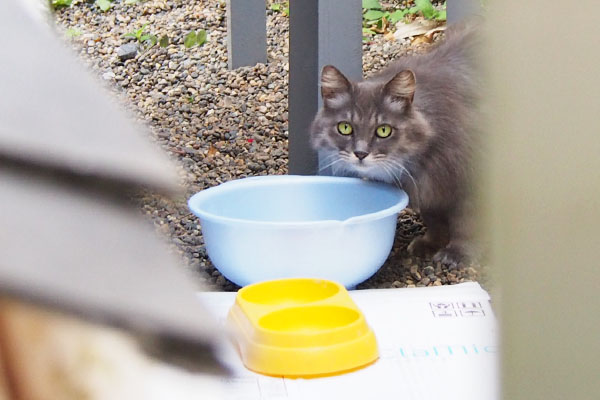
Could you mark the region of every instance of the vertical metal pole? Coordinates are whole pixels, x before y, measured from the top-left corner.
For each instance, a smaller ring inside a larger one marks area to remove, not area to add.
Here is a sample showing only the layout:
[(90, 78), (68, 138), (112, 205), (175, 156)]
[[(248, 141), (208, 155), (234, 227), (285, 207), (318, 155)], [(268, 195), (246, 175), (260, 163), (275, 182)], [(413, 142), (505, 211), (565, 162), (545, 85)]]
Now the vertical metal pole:
[(267, 62), (266, 39), (266, 9), (265, 0), (227, 0), (227, 33), (228, 63), (229, 69), (233, 69), (243, 66), (248, 66)]
[(334, 65), (351, 80), (362, 80), (362, 0), (319, 0), (319, 75), (322, 67), (329, 64)]
[(317, 171), (317, 157), (310, 147), (308, 132), (311, 120), (317, 111), (318, 107), (318, 53), (318, 6), (319, 0), (305, 0), (301, 2), (291, 0), (290, 5), (289, 60), (289, 93), (288, 102), (289, 160), (288, 169), (290, 174), (311, 174)]
[(450, 24), (461, 21), (465, 18), (473, 15), (477, 15), (481, 14), (482, 10), (481, 4), (481, 0), (448, 0), (446, 4), (447, 12), (447, 23)]
[(318, 156), (311, 148), (309, 142), (309, 129), (311, 121), (321, 105), (319, 82), (321, 68), (328, 64), (336, 65), (349, 79), (358, 80), (362, 78), (362, 41), (361, 0), (305, 0), (290, 2), (290, 55), (289, 88), (289, 174), (313, 174), (317, 172)]

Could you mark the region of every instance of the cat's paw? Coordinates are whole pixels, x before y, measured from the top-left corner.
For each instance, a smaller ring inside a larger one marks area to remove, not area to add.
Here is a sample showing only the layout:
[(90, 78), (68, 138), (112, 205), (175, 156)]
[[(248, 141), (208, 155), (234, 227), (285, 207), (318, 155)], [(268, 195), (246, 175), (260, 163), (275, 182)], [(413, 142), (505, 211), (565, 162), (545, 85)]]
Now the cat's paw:
[(468, 252), (461, 246), (456, 246), (451, 244), (435, 253), (433, 261), (437, 263), (438, 262), (450, 269), (458, 268), (459, 266), (464, 264), (468, 262), (470, 258)]
[(433, 243), (424, 236), (420, 236), (412, 240), (408, 247), (408, 251), (411, 255), (422, 258), (425, 257), (430, 256), (436, 252), (439, 248), (439, 245)]

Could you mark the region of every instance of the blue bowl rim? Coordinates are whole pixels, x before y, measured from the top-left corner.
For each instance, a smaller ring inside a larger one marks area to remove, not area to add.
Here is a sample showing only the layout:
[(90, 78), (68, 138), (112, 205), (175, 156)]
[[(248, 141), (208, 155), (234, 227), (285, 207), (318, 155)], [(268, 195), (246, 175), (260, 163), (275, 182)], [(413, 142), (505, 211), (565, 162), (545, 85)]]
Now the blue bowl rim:
[[(251, 225), (266, 227), (288, 228), (307, 227), (317, 227), (356, 224), (378, 220), (398, 213), (408, 205), (408, 195), (401, 189), (388, 184), (363, 180), (359, 178), (345, 177), (319, 176), (289, 175), (266, 175), (238, 179), (205, 189), (191, 196), (188, 201), (188, 206), (192, 213), (201, 219), (219, 223)], [(346, 184), (350, 183), (371, 186), (378, 186), (382, 189), (392, 192), (397, 195), (398, 201), (394, 205), (375, 212), (352, 217), (344, 220), (295, 221), (266, 221), (226, 217), (218, 215), (198, 209), (195, 204), (206, 199), (217, 195), (222, 192), (234, 190), (240, 186), (270, 184), (274, 181), (299, 183), (306, 182), (317, 183)]]

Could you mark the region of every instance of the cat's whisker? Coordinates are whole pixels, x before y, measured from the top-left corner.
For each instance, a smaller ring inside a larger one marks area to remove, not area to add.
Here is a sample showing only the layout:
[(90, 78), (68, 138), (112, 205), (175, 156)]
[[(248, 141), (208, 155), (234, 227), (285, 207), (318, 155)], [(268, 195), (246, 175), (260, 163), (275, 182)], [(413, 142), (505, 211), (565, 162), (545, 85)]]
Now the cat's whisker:
[(407, 168), (401, 163), (399, 161), (391, 159), (387, 159), (389, 160), (385, 160), (392, 166), (394, 166), (400, 169), (402, 174), (403, 173), (409, 177), (412, 182), (413, 186), (415, 189), (415, 193), (417, 198), (416, 201), (418, 207), (420, 204), (420, 194), (419, 187), (418, 187), (414, 178)]
[(321, 162), (327, 163), (338, 158), (338, 154), (336, 153), (331, 153), (333, 154), (329, 154), (322, 158)]
[(319, 160), (319, 164), (322, 165), (327, 165), (323, 167), (321, 167), (322, 169), (327, 168), (327, 167), (331, 163), (336, 161), (339, 159), (339, 155), (337, 152), (333, 152), (326, 155)]
[(393, 181), (398, 187), (402, 188), (402, 185), (400, 179), (394, 172), (393, 168), (389, 165), (384, 162), (386, 161), (382, 161), (379, 163), (379, 167), (381, 167), (386, 174), (390, 176), (390, 177)]
[(340, 158), (337, 158), (337, 159), (330, 162), (319, 168), (318, 172), (321, 172), (326, 169), (333, 166), (339, 162), (344, 161)]
[(327, 153), (326, 154), (324, 158), (324, 159), (329, 160), (335, 159), (339, 157), (339, 152), (337, 151), (332, 151)]
[(397, 185), (399, 188), (403, 188), (402, 182), (401, 179), (401, 174), (397, 174), (391, 166), (386, 165), (387, 168), (389, 169), (390, 173), (397, 184)]

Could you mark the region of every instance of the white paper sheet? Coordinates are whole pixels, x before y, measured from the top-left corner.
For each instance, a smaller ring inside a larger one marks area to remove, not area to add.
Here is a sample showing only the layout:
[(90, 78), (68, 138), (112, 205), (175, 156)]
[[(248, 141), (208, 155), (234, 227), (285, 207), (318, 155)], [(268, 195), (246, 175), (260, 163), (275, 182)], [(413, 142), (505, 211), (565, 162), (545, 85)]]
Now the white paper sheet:
[[(284, 399), (380, 399), (423, 400), (499, 400), (497, 323), (490, 304), (490, 296), (478, 284), (470, 282), (452, 286), (400, 289), (385, 289), (350, 291), (350, 295), (361, 310), (375, 333), (379, 345), (380, 357), (374, 364), (359, 370), (337, 376), (308, 379), (286, 379), (263, 376), (246, 369), (233, 346), (225, 348), (222, 356), (233, 372), (233, 376), (221, 379), (221, 398), (229, 400)], [(212, 311), (224, 328), (226, 315), (235, 298), (236, 293), (208, 292), (199, 295), (206, 308)]]

